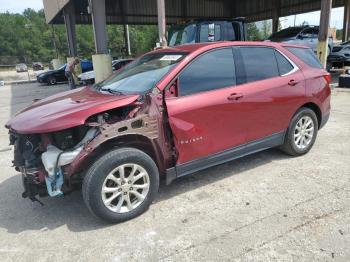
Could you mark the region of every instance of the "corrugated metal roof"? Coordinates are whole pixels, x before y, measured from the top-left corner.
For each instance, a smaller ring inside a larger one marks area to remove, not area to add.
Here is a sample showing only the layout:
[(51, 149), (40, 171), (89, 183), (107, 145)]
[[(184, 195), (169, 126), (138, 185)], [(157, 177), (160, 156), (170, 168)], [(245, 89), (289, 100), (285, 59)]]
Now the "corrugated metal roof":
[[(170, 24), (186, 19), (207, 18), (223, 18), (246, 17), (247, 21), (255, 21), (268, 19), (272, 18), (274, 12), (278, 12), (280, 16), (284, 16), (313, 11), (320, 10), (321, 0), (165, 0), (167, 23)], [(157, 24), (157, 0), (106, 0), (106, 5), (107, 23), (114, 24)], [(44, 0), (45, 15), (48, 23), (63, 23), (62, 12), (63, 7), (69, 2), (74, 2), (76, 13), (76, 23), (91, 23), (91, 17), (87, 12), (88, 0)], [(333, 0), (333, 7), (344, 6), (344, 0)], [(280, 6), (279, 10), (275, 9)]]

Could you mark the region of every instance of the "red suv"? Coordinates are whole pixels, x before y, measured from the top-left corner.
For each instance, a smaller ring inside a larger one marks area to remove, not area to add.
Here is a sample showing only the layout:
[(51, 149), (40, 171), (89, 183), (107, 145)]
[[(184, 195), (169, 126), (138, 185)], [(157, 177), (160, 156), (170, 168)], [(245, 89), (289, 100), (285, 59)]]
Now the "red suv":
[(327, 122), (330, 111), (330, 76), (321, 66), (311, 49), (292, 45), (263, 42), (217, 42), (181, 46), (154, 51), (143, 55), (101, 83), (62, 93), (37, 101), (16, 115), (6, 125), (10, 132), (10, 141), (14, 146), (14, 165), (22, 174), (25, 191), (22, 196), (38, 202), (37, 196), (60, 196), (82, 186), (83, 198), (90, 211), (99, 217), (112, 222), (120, 222), (133, 218), (146, 210), (158, 192), (160, 178), (170, 183), (173, 179), (259, 151), (278, 146), (289, 155), (298, 156), (307, 153), (314, 144), (318, 130)]

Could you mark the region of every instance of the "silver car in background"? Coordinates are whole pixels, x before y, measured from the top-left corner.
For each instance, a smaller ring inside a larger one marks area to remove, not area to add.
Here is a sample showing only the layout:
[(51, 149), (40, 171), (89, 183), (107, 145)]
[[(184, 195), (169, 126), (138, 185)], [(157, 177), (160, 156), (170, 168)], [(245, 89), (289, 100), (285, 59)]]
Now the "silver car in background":
[[(319, 27), (317, 26), (298, 26), (296, 27), (290, 27), (277, 32), (272, 34), (268, 39), (269, 41), (278, 42), (283, 42), (292, 44), (303, 45), (312, 48), (316, 52), (317, 47), (318, 43), (318, 39)], [(329, 36), (328, 47), (328, 54), (330, 54), (333, 47), (333, 38)]]
[(27, 72), (28, 70), (28, 68), (26, 64), (22, 63), (21, 64), (17, 64), (16, 67), (16, 71), (17, 73), (22, 72)]
[[(78, 77), (78, 81), (82, 84), (84, 85), (91, 84), (95, 83), (95, 74), (93, 70), (80, 74)], [(132, 59), (120, 59), (116, 60), (113, 60), (112, 63), (112, 70), (114, 71), (118, 70), (124, 66), (134, 60)]]
[(350, 41), (347, 41), (333, 47), (332, 51), (328, 57), (327, 60), (327, 69), (336, 68), (341, 68), (345, 66), (349, 66), (350, 64)]

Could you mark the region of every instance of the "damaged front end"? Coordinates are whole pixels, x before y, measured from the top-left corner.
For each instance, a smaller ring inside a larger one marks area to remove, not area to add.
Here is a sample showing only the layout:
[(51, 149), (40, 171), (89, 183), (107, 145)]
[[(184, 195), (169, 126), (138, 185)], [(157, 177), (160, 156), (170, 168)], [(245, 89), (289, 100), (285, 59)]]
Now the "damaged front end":
[[(98, 128), (93, 128), (88, 130), (82, 140), (72, 148), (67, 151), (64, 151), (51, 144), (47, 145), (46, 151), (41, 155), (41, 159), (47, 173), (47, 176), (45, 176), (45, 180), (48, 194), (52, 197), (57, 196), (63, 195), (62, 188), (64, 180), (64, 176), (63, 172), (62, 167), (72, 163), (74, 159), (78, 156), (83, 149), (85, 144), (91, 141), (98, 133)], [(70, 137), (70, 135), (67, 136)]]
[(45, 196), (58, 197), (80, 187), (84, 175), (87, 170), (101, 154), (114, 147), (125, 145), (133, 146), (143, 149), (153, 157), (161, 170), (165, 170), (173, 159), (171, 153), (172, 144), (167, 143), (167, 129), (164, 123), (162, 108), (162, 100), (156, 95), (146, 95), (146, 96), (126, 106), (98, 113), (87, 118), (84, 124), (64, 130), (40, 134), (21, 134), (10, 128), (10, 144), (14, 146), (14, 159), (13, 164), (16, 170), (22, 173), (24, 189), (23, 197), (38, 202), (37, 196)]
[[(63, 131), (47, 134), (40, 134), (22, 135), (10, 130), (10, 144), (14, 146), (14, 157), (13, 164), (16, 170), (22, 173), (23, 186), (25, 190), (22, 195), (25, 199), (27, 197), (33, 201), (37, 201), (36, 196), (44, 196), (48, 195), (53, 196), (59, 196), (63, 195), (64, 187), (64, 167), (70, 164), (83, 149), (85, 144), (92, 140), (98, 133), (98, 129), (94, 128), (87, 130), (82, 126)], [(81, 139), (79, 143), (74, 144), (74, 139)]]

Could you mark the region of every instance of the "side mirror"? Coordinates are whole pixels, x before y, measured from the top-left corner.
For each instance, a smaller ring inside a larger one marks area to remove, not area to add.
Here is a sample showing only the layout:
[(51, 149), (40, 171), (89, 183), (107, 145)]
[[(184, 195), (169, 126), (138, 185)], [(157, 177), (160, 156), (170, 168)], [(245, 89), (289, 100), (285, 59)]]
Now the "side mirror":
[(303, 34), (302, 36), (301, 34), (297, 36), (298, 39), (303, 40), (304, 39)]

